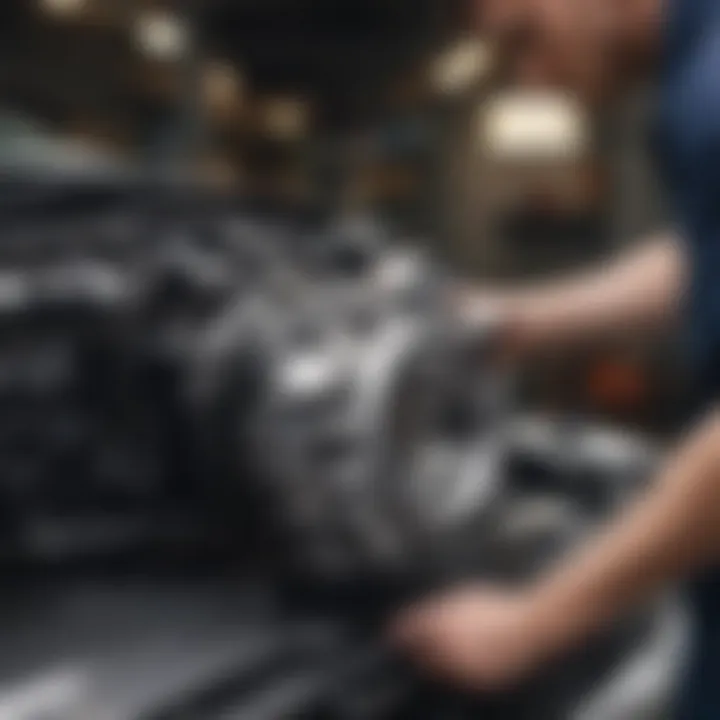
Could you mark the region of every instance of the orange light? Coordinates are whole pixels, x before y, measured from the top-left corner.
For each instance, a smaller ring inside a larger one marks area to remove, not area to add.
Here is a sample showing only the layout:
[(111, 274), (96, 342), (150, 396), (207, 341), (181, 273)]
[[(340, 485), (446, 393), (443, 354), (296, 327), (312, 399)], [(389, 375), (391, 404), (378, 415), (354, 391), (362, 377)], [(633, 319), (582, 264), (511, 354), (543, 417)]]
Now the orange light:
[(592, 402), (603, 410), (616, 411), (631, 411), (640, 409), (648, 400), (649, 388), (645, 375), (641, 367), (633, 363), (616, 360), (608, 360), (598, 363), (589, 373), (589, 390)]

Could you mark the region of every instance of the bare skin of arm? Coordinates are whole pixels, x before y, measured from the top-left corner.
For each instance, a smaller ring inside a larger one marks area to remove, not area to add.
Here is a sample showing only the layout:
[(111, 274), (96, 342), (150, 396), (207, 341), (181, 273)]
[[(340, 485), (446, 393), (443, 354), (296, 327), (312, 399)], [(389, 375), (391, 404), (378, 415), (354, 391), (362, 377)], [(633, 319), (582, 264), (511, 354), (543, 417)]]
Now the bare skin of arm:
[(496, 690), (511, 685), (552, 657), (569, 650), (662, 589), (720, 560), (720, 415), (713, 415), (690, 435), (647, 494), (583, 548), (530, 588), (509, 590), (490, 587), (468, 587), (425, 602), (407, 611), (392, 629), (395, 640), (412, 653), (420, 665), (454, 683), (478, 690)]
[(538, 625), (546, 629), (540, 633), (540, 645), (550, 652), (568, 647), (576, 638), (584, 636), (671, 584), (720, 561), (720, 414), (714, 414), (692, 433), (673, 458), (650, 491), (588, 546), (531, 591), (531, 605)]
[[(392, 629), (394, 639), (430, 670), (454, 682), (476, 689), (491, 690), (514, 683), (547, 659), (564, 652), (666, 586), (720, 559), (720, 415), (714, 415), (691, 433), (648, 492), (600, 534), (531, 587), (518, 590), (489, 587), (466, 587), (420, 604), (402, 615)], [(609, 265), (599, 273), (531, 291), (512, 292), (500, 298), (522, 351), (547, 343), (564, 343), (617, 330), (667, 325), (676, 311), (686, 275), (680, 249), (672, 239), (658, 239)]]
[(538, 287), (464, 292), (461, 298), (461, 310), (469, 322), (479, 321), (488, 316), (495, 317), (506, 332), (511, 350), (521, 354), (548, 346), (555, 347), (618, 332), (659, 329), (671, 324), (676, 316), (686, 277), (685, 262), (681, 246), (671, 234), (648, 239), (634, 249), (610, 261), (602, 268), (574, 277), (547, 282)]

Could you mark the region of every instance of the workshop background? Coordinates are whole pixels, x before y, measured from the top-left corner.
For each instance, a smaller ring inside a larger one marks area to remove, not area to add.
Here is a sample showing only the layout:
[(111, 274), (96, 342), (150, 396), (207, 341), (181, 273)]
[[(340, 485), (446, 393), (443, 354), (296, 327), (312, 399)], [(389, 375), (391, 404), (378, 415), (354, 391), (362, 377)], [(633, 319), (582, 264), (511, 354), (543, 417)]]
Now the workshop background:
[[(283, 0), (253, 0), (162, 3), (125, 0), (6, 0), (2, 7), (0, 159), (32, 169), (50, 163), (90, 163), (102, 157), (133, 164), (169, 165), (226, 191), (296, 211), (305, 206), (337, 212), (370, 212), (435, 246), (463, 274), (478, 278), (538, 275), (588, 263), (664, 224), (663, 206), (646, 149), (645, 117), (651, 98), (639, 94), (622, 108), (609, 108), (606, 117), (590, 116), (572, 100), (535, 91), (506, 90), (493, 74), (492, 51), (475, 32), (472, 4), (461, 0), (349, 0), (342, 3)], [(615, 346), (589, 349), (561, 367), (558, 360), (539, 363), (532, 379), (532, 397), (543, 403), (572, 405), (660, 426), (672, 421), (678, 377), (667, 350), (638, 339)]]

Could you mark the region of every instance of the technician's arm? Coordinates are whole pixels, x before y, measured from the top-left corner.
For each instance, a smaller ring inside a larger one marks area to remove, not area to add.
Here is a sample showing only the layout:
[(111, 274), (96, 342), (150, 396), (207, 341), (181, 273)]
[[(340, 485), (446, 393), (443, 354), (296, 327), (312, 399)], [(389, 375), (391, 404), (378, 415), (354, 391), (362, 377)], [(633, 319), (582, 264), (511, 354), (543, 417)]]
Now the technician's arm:
[(420, 664), (446, 678), (479, 690), (507, 687), (560, 653), (564, 653), (664, 587), (720, 560), (720, 415), (713, 416), (692, 434), (649, 492), (613, 524), (530, 588), (510, 591), (488, 587), (470, 587), (420, 604), (404, 613), (393, 628), (394, 637), (413, 653)]
[(667, 326), (673, 321), (684, 286), (685, 262), (682, 247), (674, 237), (667, 235), (653, 238), (610, 262), (605, 267), (582, 276), (547, 283), (540, 287), (507, 291), (471, 293), (462, 301), (468, 318), (488, 312), (498, 312), (502, 325), (507, 328), (511, 345), (523, 351), (545, 346), (555, 346), (624, 330), (640, 330)]
[(534, 625), (544, 636), (538, 644), (542, 654), (570, 647), (575, 640), (597, 629), (654, 592), (673, 582), (684, 578), (720, 560), (720, 414), (716, 413), (694, 432), (667, 467), (652, 490), (585, 549), (547, 578), (530, 594)]

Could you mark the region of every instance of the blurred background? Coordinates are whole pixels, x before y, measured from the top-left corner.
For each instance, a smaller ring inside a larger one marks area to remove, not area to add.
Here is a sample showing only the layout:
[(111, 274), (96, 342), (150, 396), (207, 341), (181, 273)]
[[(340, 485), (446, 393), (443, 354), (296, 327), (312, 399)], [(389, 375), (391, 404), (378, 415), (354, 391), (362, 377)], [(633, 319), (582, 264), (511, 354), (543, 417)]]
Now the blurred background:
[[(475, 33), (473, 3), (463, 0), (219, 0), (159, 2), (148, 0), (5, 0), (1, 11), (0, 163), (40, 173), (49, 167), (111, 162), (143, 168), (167, 168), (250, 202), (288, 212), (373, 213), (403, 232), (424, 238), (463, 275), (479, 278), (518, 278), (586, 264), (663, 225), (663, 204), (646, 150), (645, 116), (650, 97), (639, 93), (622, 107), (608, 108), (604, 116), (591, 115), (571, 98), (507, 88), (493, 72), (492, 49)], [(671, 416), (678, 376), (666, 350), (635, 341), (616, 347), (590, 348), (580, 357), (539, 363), (528, 381), (534, 397), (545, 403), (565, 403), (655, 424)]]

